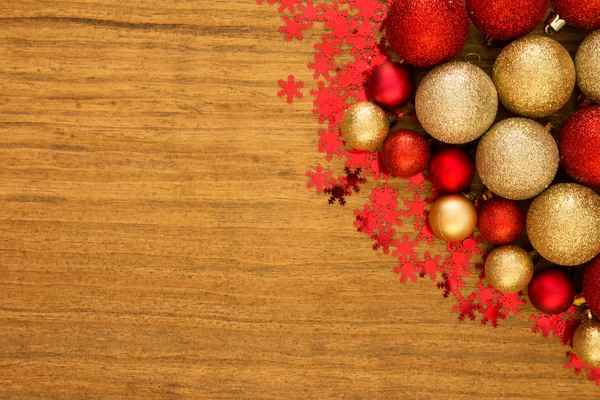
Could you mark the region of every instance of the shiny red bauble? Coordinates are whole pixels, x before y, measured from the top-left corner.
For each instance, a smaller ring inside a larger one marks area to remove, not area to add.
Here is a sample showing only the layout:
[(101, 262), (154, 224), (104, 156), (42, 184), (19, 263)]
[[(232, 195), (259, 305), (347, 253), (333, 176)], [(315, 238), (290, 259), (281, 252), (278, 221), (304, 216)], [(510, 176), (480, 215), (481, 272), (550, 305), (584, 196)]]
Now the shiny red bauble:
[(551, 0), (553, 7), (560, 17), (566, 21), (568, 25), (577, 28), (592, 30), (600, 28), (600, 0)]
[(453, 147), (449, 147), (442, 150), (433, 155), (429, 163), (428, 170), (428, 178), (436, 189), (443, 193), (451, 193), (463, 191), (472, 183), (475, 173), (475, 164), (472, 157), (462, 149)]
[(484, 239), (490, 243), (498, 245), (504, 245), (514, 242), (524, 232), (525, 228), (526, 215), (517, 202), (497, 197), (483, 203), (479, 209), (477, 226)]
[(592, 313), (595, 316), (600, 318), (600, 256), (598, 256), (588, 264), (583, 276), (582, 283), (582, 289), (586, 302)]
[(528, 293), (530, 301), (535, 308), (547, 314), (558, 314), (568, 310), (573, 303), (576, 293), (575, 285), (572, 276), (562, 269), (554, 267), (539, 270), (533, 277), (528, 287)]
[(366, 91), (368, 99), (387, 109), (392, 110), (399, 108), (407, 104), (411, 99), (415, 91), (415, 83), (411, 72), (404, 66), (395, 62), (387, 62), (374, 69), (367, 81)]
[(388, 18), (386, 28), (386, 37), (391, 47), (405, 62), (420, 67), (430, 67), (448, 61), (457, 55), (466, 43), (470, 25), (464, 1), (435, 0), (393, 0), (388, 12)]
[(548, 9), (549, 4), (548, 0), (466, 0), (466, 5), (468, 10), (469, 16), (477, 28), (486, 35), (499, 40), (510, 40), (524, 35), (534, 30), (542, 21)]
[(561, 163), (567, 173), (577, 181), (593, 188), (600, 188), (600, 106), (591, 106), (580, 109), (571, 116), (565, 124), (560, 132), (558, 140)]
[(392, 175), (407, 178), (416, 175), (425, 169), (430, 155), (430, 148), (424, 136), (410, 129), (401, 129), (388, 135), (382, 147), (381, 154), (383, 163), (388, 170)]

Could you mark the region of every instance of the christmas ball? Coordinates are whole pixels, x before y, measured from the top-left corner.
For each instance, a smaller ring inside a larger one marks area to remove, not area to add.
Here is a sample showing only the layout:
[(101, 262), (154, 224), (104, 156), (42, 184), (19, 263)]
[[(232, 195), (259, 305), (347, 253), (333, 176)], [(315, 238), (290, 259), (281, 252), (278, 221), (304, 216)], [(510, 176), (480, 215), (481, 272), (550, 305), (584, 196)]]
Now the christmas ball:
[(581, 44), (576, 54), (575, 61), (578, 85), (582, 92), (589, 100), (600, 103), (600, 29), (590, 34)]
[(469, 187), (473, 180), (475, 172), (475, 164), (471, 156), (461, 149), (453, 147), (443, 149), (433, 155), (429, 163), (428, 170), (428, 178), (436, 189), (443, 193), (459, 192), (464, 190)]
[(355, 149), (359, 150), (368, 151), (376, 149), (382, 144), (386, 137), (389, 129), (389, 120), (384, 110), (372, 103), (368, 102), (359, 102), (348, 108), (345, 113), (342, 119), (341, 126), (342, 139), (349, 145)]
[(600, 316), (600, 257), (596, 257), (588, 264), (582, 279), (582, 289), (586, 302), (592, 313), (596, 316)]
[(389, 7), (386, 29), (387, 40), (394, 52), (406, 62), (413, 65), (426, 68), (448, 61), (457, 55), (467, 41), (469, 26), (469, 21), (466, 9), (462, 1), (433, 0), (394, 0)]
[(573, 279), (569, 273), (559, 268), (552, 267), (538, 271), (533, 277), (528, 287), (528, 296), (533, 306), (537, 309), (547, 314), (558, 314), (567, 311), (573, 303), (576, 293), (576, 289)]
[(526, 229), (531, 243), (540, 255), (555, 264), (567, 266), (576, 266), (586, 263), (596, 256), (600, 251), (600, 197), (593, 190), (578, 184), (565, 183), (552, 186), (533, 201), (528, 212), (526, 222)]
[(600, 321), (594, 320), (587, 320), (582, 323), (575, 332), (573, 339), (573, 348), (575, 353), (580, 360), (589, 367), (600, 368)]
[(567, 173), (577, 181), (585, 185), (596, 188), (600, 188), (600, 106), (591, 106), (580, 109), (570, 117), (561, 130), (558, 141), (561, 163)]
[(497, 197), (483, 203), (480, 208), (478, 214), (478, 222), (477, 226), (484, 239), (490, 243), (498, 245), (508, 244), (516, 240), (525, 230), (525, 214), (517, 202)]
[(462, 144), (475, 140), (485, 133), (494, 121), (498, 107), (498, 97), (496, 89), (491, 79), (483, 70), (467, 62), (451, 62), (435, 68), (427, 74), (418, 87), (415, 100), (415, 107), (418, 120), (426, 131), (435, 138), (445, 143)]
[(387, 62), (374, 69), (367, 81), (366, 92), (368, 98), (382, 107), (391, 110), (399, 108), (407, 104), (411, 99), (415, 90), (415, 84), (414, 79), (410, 71), (404, 66), (395, 62)]
[(385, 166), (392, 175), (406, 178), (411, 177), (421, 172), (426, 168), (430, 153), (429, 145), (424, 136), (410, 129), (402, 129), (389, 134), (385, 140), (381, 152), (382, 160)]
[(591, 30), (600, 28), (600, 0), (551, 0), (554, 9), (567, 24), (573, 27)]
[(494, 249), (488, 256), (485, 263), (485, 272), (487, 280), (494, 289), (504, 293), (513, 293), (518, 292), (527, 287), (532, 278), (534, 271), (534, 266), (530, 254), (518, 246), (510, 245), (508, 246), (502, 246)]
[(482, 139), (478, 146), (476, 156), (476, 167), (482, 181), (491, 191), (499, 196), (512, 200), (523, 200), (536, 196), (549, 186), (555, 177), (559, 164), (559, 153), (555, 140), (545, 128), (535, 121), (523, 118), (510, 118), (495, 124)]
[(531, 35), (516, 40), (504, 48), (498, 57), (493, 68), (493, 80), (497, 88), (501, 103), (511, 112), (531, 118), (539, 118), (547, 116), (557, 111), (567, 103), (574, 89), (576, 76), (574, 64), (567, 50), (558, 42), (548, 37), (543, 36)]
[(467, 0), (466, 3), (469, 15), (476, 27), (486, 35), (499, 40), (510, 40), (524, 35), (534, 30), (542, 21), (548, 8), (548, 0), (521, 0), (517, 1), (511, 0)]
[(454, 242), (464, 240), (472, 234), (476, 226), (477, 220), (477, 214), (474, 206), (465, 196), (458, 194), (444, 195), (434, 202), (430, 210), (428, 219), (431, 227), (436, 236), (441, 239), (450, 242)]

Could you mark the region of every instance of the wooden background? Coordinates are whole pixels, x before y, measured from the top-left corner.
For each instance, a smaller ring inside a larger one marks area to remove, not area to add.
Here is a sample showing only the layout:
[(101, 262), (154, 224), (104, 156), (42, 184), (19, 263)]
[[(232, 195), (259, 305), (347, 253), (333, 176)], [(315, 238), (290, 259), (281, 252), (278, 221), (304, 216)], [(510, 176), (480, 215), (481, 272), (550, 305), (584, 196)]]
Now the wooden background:
[[(432, 281), (400, 285), (393, 271), (394, 259), (371, 251), (371, 241), (354, 230), (352, 210), (365, 203), (365, 195), (352, 197), (347, 207), (331, 206), (306, 188), (305, 171), (324, 160), (317, 151), (318, 125), (308, 98), (290, 105), (276, 96), (276, 81), (292, 73), (312, 87), (311, 71), (306, 68), (322, 31), (308, 31), (303, 42), (285, 43), (277, 29), (282, 20), (275, 7), (257, 5), (254, 0), (75, 0), (65, 1), (22, 0), (0, 2), (0, 398), (174, 398), (291, 399), (295, 398), (510, 399), (575, 399), (600, 397), (600, 387), (564, 368), (565, 350), (556, 342), (530, 333), (532, 308), (492, 329), (473, 322), (460, 323)], [(498, 50), (484, 50), (476, 31), (463, 53), (478, 52), (487, 68)], [(569, 29), (559, 37), (572, 52), (584, 34)]]

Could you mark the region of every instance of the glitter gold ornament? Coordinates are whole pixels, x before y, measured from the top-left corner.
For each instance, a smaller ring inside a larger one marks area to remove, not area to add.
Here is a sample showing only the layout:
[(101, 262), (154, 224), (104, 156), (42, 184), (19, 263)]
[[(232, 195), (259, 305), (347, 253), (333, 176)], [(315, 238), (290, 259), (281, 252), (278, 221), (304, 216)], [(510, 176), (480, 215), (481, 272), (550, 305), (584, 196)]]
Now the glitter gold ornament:
[(511, 245), (499, 247), (493, 250), (488, 256), (485, 263), (485, 272), (488, 282), (497, 290), (504, 293), (513, 293), (518, 292), (527, 287), (533, 277), (534, 269), (533, 261), (531, 255), (519, 246)]
[(594, 102), (600, 103), (600, 29), (589, 35), (582, 43), (579, 48), (576, 55), (575, 60), (577, 75), (577, 81), (580, 88), (584, 95)]
[(514, 113), (531, 118), (539, 118), (547, 116), (557, 111), (567, 103), (574, 89), (576, 77), (574, 64), (567, 50), (558, 42), (548, 37), (535, 35), (531, 35), (519, 39), (506, 46), (497, 58), (493, 68), (493, 80), (498, 90), (500, 101), (506, 108)]
[(491, 79), (483, 70), (467, 62), (450, 62), (434, 69), (426, 75), (420, 84), (416, 93), (415, 106), (417, 116), (424, 129), (433, 137), (445, 143), (460, 144), (472, 141), (480, 137), (491, 125), (495, 119), (498, 107), (498, 97), (496, 89)]
[(535, 121), (523, 118), (510, 118), (495, 124), (482, 139), (478, 146), (476, 156), (476, 166), (483, 183), (494, 193), (502, 197), (512, 200), (522, 200), (534, 197), (550, 185), (556, 174), (559, 164), (559, 153), (555, 140), (545, 128)]
[(348, 108), (343, 116), (341, 124), (342, 139), (349, 145), (357, 150), (370, 151), (379, 147), (383, 142), (388, 134), (389, 126), (389, 120), (384, 110), (372, 103), (368, 102), (359, 102)]
[(476, 227), (477, 219), (477, 213), (473, 204), (465, 196), (458, 194), (452, 194), (441, 197), (433, 203), (429, 213), (429, 223), (436, 236), (443, 240), (450, 242), (460, 241), (465, 239), (471, 235)]
[(526, 223), (526, 229), (531, 243), (540, 255), (553, 263), (566, 266), (576, 266), (588, 262), (600, 252), (600, 197), (593, 190), (578, 184), (564, 183), (552, 186), (533, 201), (528, 212)]
[(575, 353), (580, 360), (588, 366), (595, 368), (600, 368), (600, 322), (593, 319), (588, 319), (581, 324), (576, 331), (573, 338), (573, 348)]

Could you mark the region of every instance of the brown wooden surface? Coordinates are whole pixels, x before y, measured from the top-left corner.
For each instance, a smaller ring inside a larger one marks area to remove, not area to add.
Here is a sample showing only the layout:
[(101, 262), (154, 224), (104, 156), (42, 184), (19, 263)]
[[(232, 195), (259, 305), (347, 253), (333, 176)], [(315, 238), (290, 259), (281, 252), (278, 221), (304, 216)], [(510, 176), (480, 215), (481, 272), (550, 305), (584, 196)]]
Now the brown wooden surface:
[[(530, 334), (531, 306), (496, 329), (469, 322), (460, 323), (431, 281), (400, 285), (392, 271), (394, 259), (371, 251), (371, 242), (352, 227), (352, 209), (364, 204), (366, 195), (351, 197), (347, 207), (331, 206), (305, 188), (305, 171), (324, 159), (317, 151), (317, 125), (309, 98), (290, 105), (276, 97), (276, 81), (292, 73), (312, 87), (311, 71), (306, 68), (321, 31), (308, 31), (303, 42), (286, 43), (276, 28), (282, 23), (276, 7), (258, 6), (254, 0), (85, 0), (63, 1), (20, 0), (0, 2), (0, 398), (272, 398), (533, 399), (598, 398), (599, 387), (563, 368), (566, 350), (555, 341)], [(496, 51), (483, 51), (480, 35), (475, 32), (464, 53), (478, 51), (488, 68)], [(567, 30), (561, 38), (573, 52), (582, 33)]]

